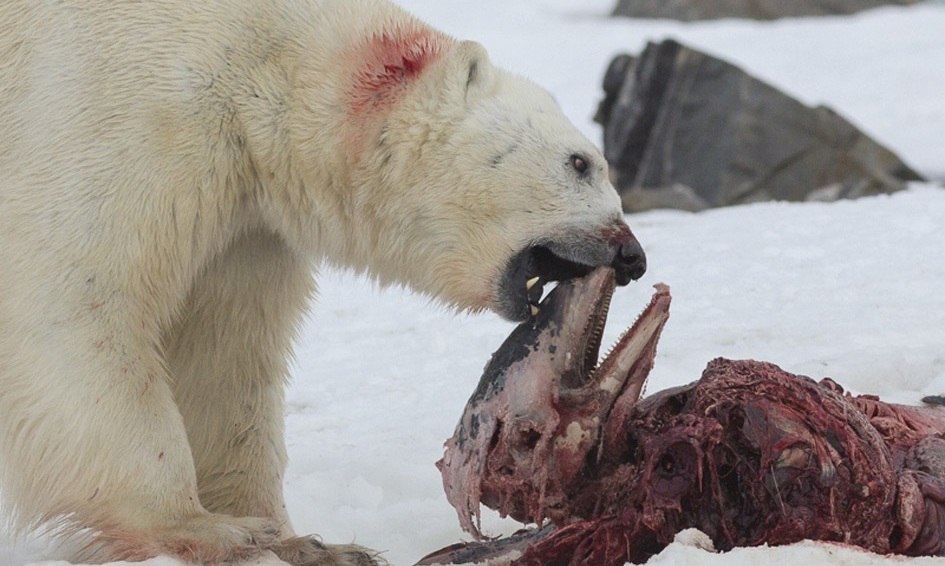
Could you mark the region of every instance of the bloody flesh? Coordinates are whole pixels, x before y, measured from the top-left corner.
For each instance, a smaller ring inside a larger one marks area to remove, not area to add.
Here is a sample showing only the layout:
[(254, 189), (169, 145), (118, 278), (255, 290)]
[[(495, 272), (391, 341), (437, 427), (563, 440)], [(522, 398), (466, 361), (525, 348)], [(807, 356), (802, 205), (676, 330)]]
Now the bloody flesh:
[(477, 536), (479, 502), (521, 521), (547, 525), (507, 539), (457, 545), (431, 555), (420, 564), (455, 564), (492, 561), (516, 564), (619, 564), (643, 561), (672, 542), (677, 531), (694, 527), (706, 532), (720, 551), (737, 546), (786, 544), (806, 539), (842, 542), (880, 553), (942, 555), (945, 547), (945, 409), (886, 404), (873, 396), (850, 396), (829, 378), (818, 382), (759, 361), (712, 360), (698, 381), (639, 399), (669, 307), (669, 290), (661, 286), (643, 314), (596, 369), (593, 365), (612, 287), (607, 271), (598, 270), (582, 280), (562, 284), (543, 304), (539, 317), (519, 327), (494, 356), (440, 463), (447, 494), (465, 528)]

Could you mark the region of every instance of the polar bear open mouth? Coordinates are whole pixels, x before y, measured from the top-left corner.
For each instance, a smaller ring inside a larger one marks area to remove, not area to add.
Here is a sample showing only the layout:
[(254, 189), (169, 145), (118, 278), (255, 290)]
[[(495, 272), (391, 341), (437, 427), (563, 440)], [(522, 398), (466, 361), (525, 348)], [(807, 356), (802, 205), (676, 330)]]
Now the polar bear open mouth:
[(521, 321), (537, 314), (544, 291), (544, 284), (568, 280), (585, 276), (598, 266), (562, 256), (552, 250), (552, 246), (545, 244), (538, 244), (527, 247), (512, 258), (506, 268), (499, 286), (499, 313), (510, 320)]

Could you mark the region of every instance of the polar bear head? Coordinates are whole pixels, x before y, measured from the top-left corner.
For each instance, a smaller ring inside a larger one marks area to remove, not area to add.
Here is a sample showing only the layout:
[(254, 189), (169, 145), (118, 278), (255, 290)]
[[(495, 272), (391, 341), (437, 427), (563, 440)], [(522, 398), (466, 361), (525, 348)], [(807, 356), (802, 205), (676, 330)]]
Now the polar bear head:
[(343, 245), (348, 265), (375, 275), (382, 282), (400, 282), (466, 310), (492, 309), (510, 320), (523, 320), (533, 311), (543, 283), (580, 276), (601, 265), (614, 265), (621, 285), (641, 276), (646, 268), (643, 250), (623, 219), (620, 200), (608, 177), (607, 165), (600, 151), (569, 122), (550, 94), (528, 80), (492, 66), (485, 50), (478, 43), (455, 41), (413, 20), (376, 32), (351, 56), (342, 135), (350, 182), (346, 206), (355, 225)]

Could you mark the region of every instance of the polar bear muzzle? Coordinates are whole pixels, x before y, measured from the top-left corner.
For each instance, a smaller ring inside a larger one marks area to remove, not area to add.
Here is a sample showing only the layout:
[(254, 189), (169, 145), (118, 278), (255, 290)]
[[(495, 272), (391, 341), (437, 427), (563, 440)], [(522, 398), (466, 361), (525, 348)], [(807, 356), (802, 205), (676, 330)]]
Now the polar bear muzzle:
[(577, 232), (533, 243), (515, 254), (508, 263), (499, 284), (497, 307), (499, 314), (512, 321), (521, 321), (537, 314), (545, 283), (563, 281), (585, 276), (597, 267), (610, 266), (614, 268), (618, 285), (622, 286), (643, 276), (646, 270), (646, 257), (641, 245), (625, 225), (620, 221), (616, 231), (606, 230), (600, 233), (585, 233)]

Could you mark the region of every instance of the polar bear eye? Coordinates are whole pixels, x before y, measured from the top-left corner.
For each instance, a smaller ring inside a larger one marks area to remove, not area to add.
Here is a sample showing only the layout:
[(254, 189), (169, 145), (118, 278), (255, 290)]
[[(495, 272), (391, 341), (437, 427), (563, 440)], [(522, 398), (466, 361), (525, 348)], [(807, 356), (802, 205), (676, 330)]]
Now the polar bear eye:
[(587, 173), (589, 167), (588, 160), (582, 156), (577, 154), (572, 154), (570, 157), (570, 164), (573, 169), (580, 174), (583, 175)]

